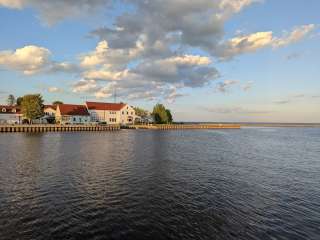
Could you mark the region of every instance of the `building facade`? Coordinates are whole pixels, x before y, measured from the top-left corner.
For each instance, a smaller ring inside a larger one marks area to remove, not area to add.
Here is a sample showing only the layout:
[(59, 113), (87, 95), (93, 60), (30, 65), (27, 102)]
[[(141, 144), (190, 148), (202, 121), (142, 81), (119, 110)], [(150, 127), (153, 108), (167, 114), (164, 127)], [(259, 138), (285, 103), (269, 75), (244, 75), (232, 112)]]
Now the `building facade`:
[(42, 123), (48, 123), (50, 124), (55, 123), (55, 118), (57, 109), (57, 105), (44, 105), (44, 116), (42, 118)]
[(17, 106), (10, 106), (0, 105), (0, 124), (18, 124), (22, 123), (23, 117), (22, 119), (21, 109)]
[(135, 111), (133, 107), (123, 103), (112, 103), (90, 102), (86, 102), (86, 106), (91, 117), (91, 121), (94, 122), (102, 122), (108, 124), (120, 124), (124, 125), (133, 124), (136, 118)]
[(87, 106), (82, 105), (62, 104), (58, 104), (56, 110), (55, 117), (56, 123), (61, 124), (86, 124), (90, 123), (90, 115), (86, 107)]

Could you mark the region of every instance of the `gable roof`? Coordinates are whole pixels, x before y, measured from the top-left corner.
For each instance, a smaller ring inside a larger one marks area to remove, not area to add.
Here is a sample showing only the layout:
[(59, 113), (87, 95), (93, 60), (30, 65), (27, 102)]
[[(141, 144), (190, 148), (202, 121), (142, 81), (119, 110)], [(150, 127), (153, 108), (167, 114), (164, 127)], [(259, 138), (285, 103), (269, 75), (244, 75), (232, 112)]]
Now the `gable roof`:
[[(16, 106), (0, 105), (0, 114), (20, 114), (21, 112), (21, 111), (20, 107)], [(4, 113), (2, 110), (4, 109), (6, 109)]]
[(60, 112), (61, 115), (74, 116), (90, 116), (90, 115), (86, 107), (87, 106), (82, 105), (64, 104), (60, 104), (58, 105)]
[(103, 110), (120, 111), (124, 106), (125, 108), (126, 104), (120, 103), (111, 103), (93, 102), (86, 102), (86, 104), (89, 110)]

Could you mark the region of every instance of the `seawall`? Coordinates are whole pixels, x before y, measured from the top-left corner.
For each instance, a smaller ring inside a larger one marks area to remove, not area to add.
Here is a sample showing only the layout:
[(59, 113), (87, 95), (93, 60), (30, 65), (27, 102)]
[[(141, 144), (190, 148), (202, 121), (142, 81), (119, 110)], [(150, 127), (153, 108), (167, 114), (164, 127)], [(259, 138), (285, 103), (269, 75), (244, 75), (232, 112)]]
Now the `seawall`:
[(115, 131), (120, 130), (120, 126), (118, 125), (95, 126), (93, 125), (0, 125), (0, 133), (11, 132), (35, 132), (33, 133), (40, 132), (69, 132), (88, 131)]

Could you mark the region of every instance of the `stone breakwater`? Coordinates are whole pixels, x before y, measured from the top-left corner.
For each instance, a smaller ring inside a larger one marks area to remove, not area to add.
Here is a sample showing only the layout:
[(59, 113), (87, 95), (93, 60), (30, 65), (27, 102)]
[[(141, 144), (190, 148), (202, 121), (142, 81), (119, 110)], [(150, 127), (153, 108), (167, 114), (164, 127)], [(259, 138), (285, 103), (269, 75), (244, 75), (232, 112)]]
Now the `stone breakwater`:
[(120, 130), (120, 126), (118, 125), (94, 126), (96, 125), (0, 125), (0, 133), (13, 132), (35, 132), (33, 133), (40, 132), (70, 132), (89, 131), (115, 131)]

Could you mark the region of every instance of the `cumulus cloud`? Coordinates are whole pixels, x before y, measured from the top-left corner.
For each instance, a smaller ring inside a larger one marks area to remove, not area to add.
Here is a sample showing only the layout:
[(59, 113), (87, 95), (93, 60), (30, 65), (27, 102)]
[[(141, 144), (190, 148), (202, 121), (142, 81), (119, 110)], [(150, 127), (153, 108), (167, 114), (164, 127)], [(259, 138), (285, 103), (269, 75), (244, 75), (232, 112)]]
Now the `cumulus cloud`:
[(51, 53), (49, 49), (42, 47), (31, 45), (13, 50), (0, 51), (0, 65), (4, 66), (4, 68), (11, 70), (19, 71), (26, 75), (30, 75), (38, 73), (43, 73), (43, 72), (47, 73), (68, 72), (70, 73), (80, 71), (79, 67), (77, 65), (64, 62), (59, 63), (51, 60)]
[(268, 47), (277, 48), (289, 45), (290, 44), (295, 43), (301, 40), (309, 34), (315, 29), (314, 23), (309, 25), (305, 25), (297, 27), (289, 33), (285, 33), (282, 37), (275, 37), (272, 31), (264, 32), (259, 32), (247, 35), (235, 37), (222, 44), (222, 47), (218, 53), (218, 56), (223, 59), (228, 59), (241, 54), (253, 52)]
[[(19, 9), (31, 7), (36, 9), (47, 23), (51, 24), (67, 18), (76, 17), (84, 14), (110, 10), (109, 6), (119, 7), (119, 2), (130, 6), (130, 11), (125, 10), (117, 12), (109, 25), (93, 30), (89, 35), (99, 37), (99, 41), (95, 49), (79, 56), (79, 66), (64, 62), (60, 63), (50, 60), (50, 52), (43, 52), (39, 55), (30, 54), (31, 61), (21, 61), (16, 57), (9, 57), (16, 52), (0, 52), (0, 64), (9, 68), (22, 71), (26, 74), (31, 74), (39, 72), (78, 72), (82, 79), (72, 86), (74, 93), (80, 93), (87, 92), (99, 98), (105, 98), (110, 96), (111, 86), (116, 87), (118, 95), (128, 98), (143, 98), (153, 100), (159, 95), (172, 101), (176, 98), (181, 96), (184, 88), (202, 87), (221, 77), (213, 60), (227, 60), (239, 55), (256, 51), (267, 47), (275, 49), (301, 40), (315, 28), (313, 24), (297, 27), (290, 32), (284, 32), (279, 38), (271, 31), (265, 31), (243, 35), (237, 35), (230, 39), (225, 39), (224, 26), (226, 22), (236, 14), (260, 1), (256, 0), (199, 0), (195, 1), (185, 0), (154, 0), (150, 1), (132, 0), (54, 0), (0, 0), (0, 5), (7, 7)], [(226, 91), (237, 82), (229, 81), (218, 83), (218, 89), (221, 93)], [(250, 89), (252, 84), (248, 83), (241, 88), (246, 91)], [(191, 54), (195, 52), (201, 52), (201, 55)]]
[(67, 18), (79, 17), (85, 15), (92, 14), (92, 12), (97, 12), (110, 4), (111, 0), (0, 0), (0, 6), (16, 9), (21, 9), (31, 7), (35, 9), (39, 12), (41, 17), (46, 23), (50, 25), (63, 20)]
[(22, 48), (18, 49), (14, 51), (0, 51), (0, 65), (2, 65), (9, 69), (21, 71), (25, 74), (30, 75), (38, 72), (42, 70), (47, 67), (50, 62), (49, 58), (52, 53), (47, 49), (42, 47), (32, 46), (26, 46)]
[(94, 92), (98, 90), (98, 86), (96, 81), (94, 80), (87, 80), (83, 79), (73, 84), (72, 88), (72, 92), (75, 93), (90, 93)]

